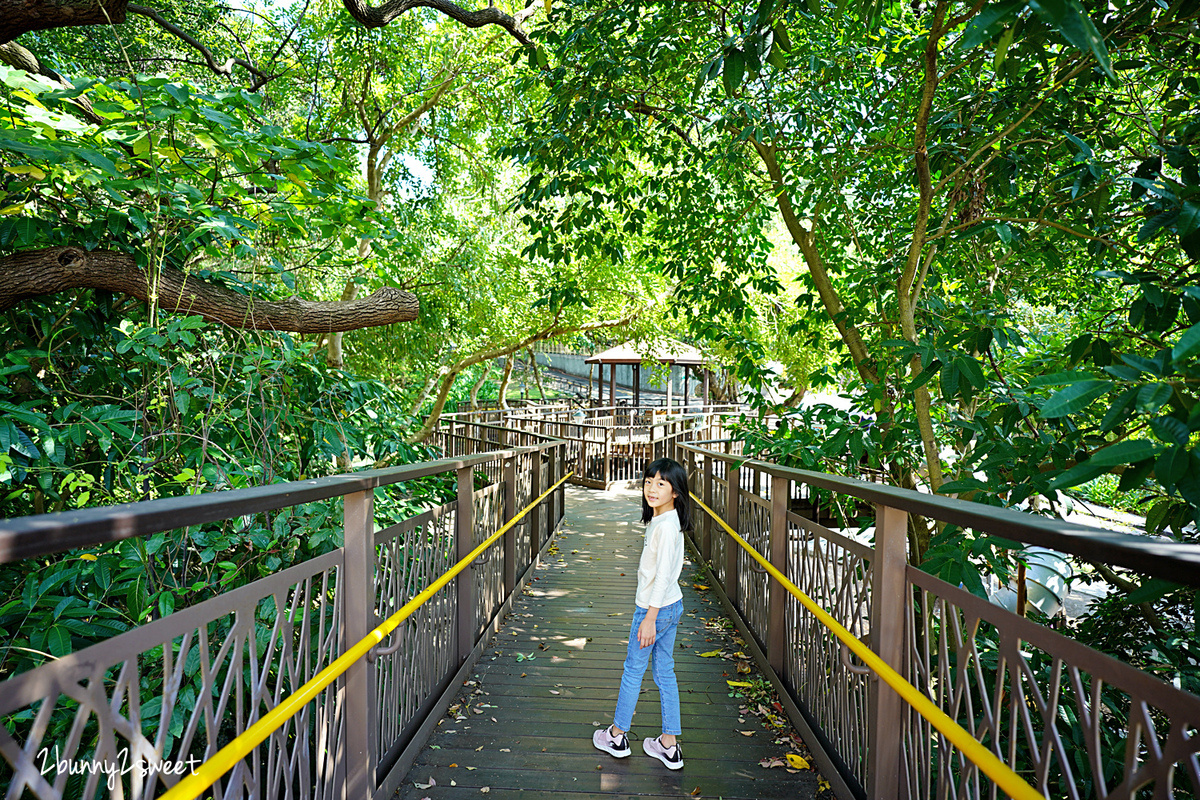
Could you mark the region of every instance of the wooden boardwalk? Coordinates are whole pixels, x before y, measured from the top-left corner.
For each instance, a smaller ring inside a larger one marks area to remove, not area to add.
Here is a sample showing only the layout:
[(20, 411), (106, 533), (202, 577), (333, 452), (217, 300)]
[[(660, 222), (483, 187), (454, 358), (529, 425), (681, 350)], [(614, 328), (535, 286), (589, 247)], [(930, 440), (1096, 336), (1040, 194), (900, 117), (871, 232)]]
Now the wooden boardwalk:
[(730, 659), (697, 657), (697, 653), (736, 649), (727, 637), (704, 624), (722, 613), (719, 602), (693, 587), (696, 566), (689, 555), (682, 578), (685, 610), (677, 637), (676, 664), (682, 712), (684, 768), (674, 772), (642, 753), (641, 739), (661, 731), (658, 693), (648, 669), (630, 737), (633, 755), (618, 760), (593, 748), (591, 733), (612, 720), (629, 630), (643, 530), (636, 490), (595, 491), (572, 487), (567, 490), (566, 519), (557, 540), (476, 669), (471, 683), (437, 728), (395, 796), (407, 800), (472, 797), (505, 798), (566, 797), (573, 800), (603, 797), (817, 798), (819, 775), (809, 770), (796, 772), (759, 766), (762, 758), (782, 758), (788, 749), (757, 716), (738, 712), (744, 700), (730, 696), (726, 681), (741, 679)]

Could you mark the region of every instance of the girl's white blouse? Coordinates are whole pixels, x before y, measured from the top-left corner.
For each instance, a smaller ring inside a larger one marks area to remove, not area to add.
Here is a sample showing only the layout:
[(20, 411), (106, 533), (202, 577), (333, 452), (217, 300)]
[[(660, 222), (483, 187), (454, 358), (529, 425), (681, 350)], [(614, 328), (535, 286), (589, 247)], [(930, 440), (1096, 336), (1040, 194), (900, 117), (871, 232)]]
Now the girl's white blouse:
[(646, 528), (644, 545), (639, 562), (637, 590), (635, 600), (636, 605), (642, 608), (661, 608), (683, 598), (678, 581), (682, 571), (684, 552), (684, 542), (677, 511), (672, 510), (651, 518)]

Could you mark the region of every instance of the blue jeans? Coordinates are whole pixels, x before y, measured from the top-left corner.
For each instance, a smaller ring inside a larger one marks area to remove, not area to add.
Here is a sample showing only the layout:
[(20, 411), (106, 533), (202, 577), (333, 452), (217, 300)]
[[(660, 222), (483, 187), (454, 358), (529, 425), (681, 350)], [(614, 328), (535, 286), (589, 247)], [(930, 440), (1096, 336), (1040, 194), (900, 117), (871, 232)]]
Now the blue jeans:
[(675, 645), (677, 626), (683, 611), (683, 604), (680, 600), (660, 609), (655, 621), (656, 637), (653, 645), (641, 649), (637, 640), (638, 629), (647, 614), (647, 609), (636, 606), (631, 625), (629, 642), (614, 719), (614, 726), (626, 731), (631, 728), (634, 711), (640, 692), (643, 679), (649, 660), (653, 657), (653, 678), (660, 692), (662, 734), (681, 735), (680, 709), (677, 683), (674, 671), (673, 649)]

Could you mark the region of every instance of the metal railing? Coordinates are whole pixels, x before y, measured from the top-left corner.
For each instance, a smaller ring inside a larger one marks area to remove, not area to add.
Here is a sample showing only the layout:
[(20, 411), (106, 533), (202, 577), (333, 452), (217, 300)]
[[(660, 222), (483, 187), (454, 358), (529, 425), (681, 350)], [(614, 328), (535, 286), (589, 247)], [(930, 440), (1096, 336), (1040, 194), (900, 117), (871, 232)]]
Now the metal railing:
[[(265, 717), (461, 559), (472, 552), (508, 518), (563, 477), (562, 442), (529, 434), (516, 446), (463, 457), (321, 479), (4, 521), (0, 526), (0, 563), (283, 509), (318, 500), (343, 497), (343, 546), (6, 680), (0, 684), (0, 780), (9, 798), (89, 798), (106, 789), (111, 797), (153, 798)], [(212, 784), (212, 797), (387, 797), (393, 793), (455, 687), (473, 664), (563, 514), (562, 489), (548, 494), (525, 520), (504, 533), (503, 548), (430, 596), (387, 646), (351, 664), (342, 677), (313, 693), (311, 699)], [(437, 474), (455, 476), (456, 500), (376, 531), (374, 493)], [(489, 476), (482, 488), (474, 488), (480, 472)]]
[(644, 465), (657, 457), (678, 457), (677, 442), (693, 439), (709, 439), (725, 435), (724, 421), (736, 413), (733, 406), (706, 406), (694, 413), (666, 415), (661, 408), (649, 406), (615, 406), (581, 409), (552, 404), (547, 406), (442, 415), (432, 440), (448, 452), (468, 452), (475, 448), (503, 447), (522, 431), (528, 435), (549, 436), (567, 442), (561, 454), (574, 472), (572, 483), (593, 488), (606, 488), (614, 483), (640, 480)]
[[(758, 563), (769, 564), (924, 695), (939, 710), (1047, 798), (1164, 798), (1199, 792), (1200, 698), (908, 565), (905, 556), (909, 513), (975, 530), (1192, 585), (1200, 584), (1200, 546), (1158, 542), (1148, 537), (1102, 532), (1058, 520), (829, 475), (786, 468), (727, 452), (724, 443), (682, 443), (696, 493), (758, 556), (735, 544), (710, 517), (702, 517), (693, 538), (701, 557), (710, 564), (716, 589), (735, 616), (757, 658), (768, 669), (791, 715), (839, 797), (926, 799), (997, 797), (997, 787), (963, 749), (878, 680), (876, 672), (853, 662), (850, 651)], [(824, 527), (795, 512), (804, 487), (816, 487), (874, 507), (873, 523), (865, 537)]]

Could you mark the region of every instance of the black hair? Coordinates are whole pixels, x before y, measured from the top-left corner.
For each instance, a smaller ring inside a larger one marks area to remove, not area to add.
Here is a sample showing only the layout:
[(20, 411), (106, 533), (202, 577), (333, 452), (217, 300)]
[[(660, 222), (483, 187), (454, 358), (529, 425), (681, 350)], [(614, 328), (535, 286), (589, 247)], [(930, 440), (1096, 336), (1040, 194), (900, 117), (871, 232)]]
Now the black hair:
[[(691, 500), (689, 491), (687, 471), (680, 463), (668, 458), (662, 458), (648, 463), (644, 470), (643, 483), (656, 475), (660, 476), (670, 484), (675, 494), (674, 507), (678, 515), (681, 530), (686, 531), (692, 530)], [(642, 523), (648, 523), (653, 515), (653, 510), (647, 503), (643, 492), (642, 499)]]

